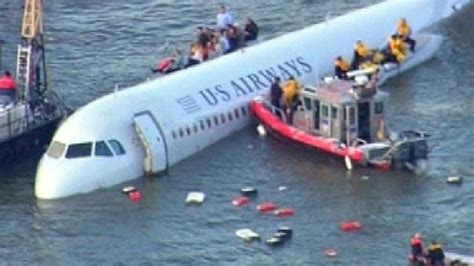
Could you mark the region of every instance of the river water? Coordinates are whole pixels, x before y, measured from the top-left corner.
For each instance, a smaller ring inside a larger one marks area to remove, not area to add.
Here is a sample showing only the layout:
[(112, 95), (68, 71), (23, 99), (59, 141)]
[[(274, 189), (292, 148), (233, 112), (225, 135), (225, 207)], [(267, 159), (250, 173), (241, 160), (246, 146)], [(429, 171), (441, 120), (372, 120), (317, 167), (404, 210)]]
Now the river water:
[[(167, 176), (140, 179), (127, 183), (136, 186), (143, 192), (143, 201), (133, 204), (120, 193), (121, 186), (56, 201), (42, 201), (35, 199), (33, 189), (38, 154), (0, 169), (0, 265), (32, 264), (49, 265), (294, 265), (406, 265), (409, 235), (420, 231), (427, 240), (439, 240), (448, 251), (474, 255), (474, 70), (474, 30), (472, 23), (474, 8), (472, 4), (454, 16), (428, 29), (446, 37), (442, 48), (433, 60), (388, 82), (383, 89), (390, 92), (389, 126), (394, 130), (414, 128), (429, 131), (431, 151), (425, 172), (417, 175), (406, 172), (383, 172), (361, 168), (347, 174), (342, 162), (270, 138), (259, 139), (253, 126), (237, 133), (173, 167)], [(112, 90), (117, 83), (123, 86), (143, 81), (158, 58), (165, 56), (174, 45), (186, 43), (193, 39), (195, 27), (213, 20), (219, 1), (124, 0), (106, 1), (83, 0), (79, 1), (56, 0), (45, 2), (45, 28), (47, 43), (49, 81), (70, 106), (78, 107)], [(227, 3), (239, 21), (250, 15), (261, 25), (262, 39), (267, 39), (379, 1), (372, 0), (290, 1), (277, 0), (265, 1), (240, 0)], [(1, 0), (0, 5), (0, 38), (6, 41), (5, 65), (13, 70), (21, 20), (21, 0)], [(281, 225), (288, 225), (294, 229), (293, 239), (280, 248), (274, 250), (263, 243), (245, 243), (234, 237), (235, 230), (248, 227), (267, 238)], [(279, 205), (294, 208), (295, 216), (284, 219), (256, 213), (255, 204), (263, 201), (273, 201)], [(246, 207), (234, 208), (230, 202), (243, 185), (259, 188), (259, 196)], [(205, 203), (198, 207), (187, 207), (184, 203), (187, 191), (199, 190), (208, 194)], [(346, 219), (359, 220), (365, 227), (358, 233), (343, 233), (338, 230), (338, 223)], [(465, 182), (459, 186), (446, 185), (446, 176), (465, 175)], [(330, 259), (325, 257), (323, 251), (328, 248), (337, 249), (338, 257)], [(278, 186), (287, 186), (288, 190), (280, 192)]]

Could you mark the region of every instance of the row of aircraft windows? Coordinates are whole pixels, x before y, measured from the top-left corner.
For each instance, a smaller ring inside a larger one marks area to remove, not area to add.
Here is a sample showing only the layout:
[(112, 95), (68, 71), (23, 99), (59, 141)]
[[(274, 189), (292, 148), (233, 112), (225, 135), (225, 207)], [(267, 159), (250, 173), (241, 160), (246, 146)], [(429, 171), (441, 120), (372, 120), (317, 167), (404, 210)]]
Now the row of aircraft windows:
[(248, 112), (247, 107), (243, 106), (239, 108), (235, 108), (233, 111), (229, 111), (227, 114), (223, 113), (219, 114), (221, 115), (216, 115), (212, 117), (209, 117), (204, 120), (199, 120), (199, 123), (195, 123), (191, 126), (187, 126), (186, 128), (181, 128), (177, 130), (172, 130), (172, 135), (173, 139), (177, 139), (178, 137), (182, 138), (186, 135), (188, 136), (199, 131), (199, 129), (202, 131), (212, 128), (212, 126), (219, 126), (219, 124), (223, 124), (228, 121), (230, 122), (241, 117), (246, 117)]

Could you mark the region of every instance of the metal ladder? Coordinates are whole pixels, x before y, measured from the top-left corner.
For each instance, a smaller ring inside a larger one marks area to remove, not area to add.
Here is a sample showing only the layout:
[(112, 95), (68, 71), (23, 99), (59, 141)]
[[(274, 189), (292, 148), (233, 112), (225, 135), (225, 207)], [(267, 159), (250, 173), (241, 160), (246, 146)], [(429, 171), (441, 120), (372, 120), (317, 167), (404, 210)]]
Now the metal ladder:
[(17, 88), (22, 96), (23, 95), (27, 100), (29, 96), (29, 89), (31, 66), (31, 53), (32, 47), (28, 45), (27, 47), (19, 45), (17, 57)]

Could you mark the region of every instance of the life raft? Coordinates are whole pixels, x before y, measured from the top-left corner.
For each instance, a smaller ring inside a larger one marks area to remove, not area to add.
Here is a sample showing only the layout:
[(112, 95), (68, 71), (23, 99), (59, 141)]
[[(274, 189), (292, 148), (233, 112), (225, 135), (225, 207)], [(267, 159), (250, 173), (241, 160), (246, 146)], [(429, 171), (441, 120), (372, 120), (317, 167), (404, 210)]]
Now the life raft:
[(257, 211), (262, 212), (268, 212), (273, 211), (278, 207), (273, 203), (269, 202), (265, 202), (260, 204), (256, 206)]
[(241, 197), (238, 197), (232, 200), (232, 204), (235, 206), (242, 206), (248, 203), (250, 200), (249, 198), (244, 196), (239, 196)]
[(357, 231), (361, 229), (362, 229), (362, 225), (360, 222), (356, 221), (343, 221), (345, 222), (341, 222), (340, 226), (339, 226), (342, 231), (348, 232)]
[(293, 216), (294, 214), (294, 210), (293, 210), (289, 208), (282, 208), (275, 210), (274, 213), (277, 217), (284, 217)]

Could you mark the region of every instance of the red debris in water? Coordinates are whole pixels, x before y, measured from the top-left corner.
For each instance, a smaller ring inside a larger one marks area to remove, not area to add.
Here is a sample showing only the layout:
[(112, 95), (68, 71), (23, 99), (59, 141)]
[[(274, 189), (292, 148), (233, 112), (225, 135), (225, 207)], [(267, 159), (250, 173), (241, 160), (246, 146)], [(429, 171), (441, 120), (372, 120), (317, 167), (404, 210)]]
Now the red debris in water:
[(232, 200), (232, 204), (235, 206), (242, 206), (246, 204), (250, 201), (248, 197), (241, 196), (239, 197), (238, 197)]
[(294, 215), (294, 211), (292, 209), (288, 208), (282, 208), (275, 210), (274, 213), (276, 216), (281, 217), (286, 217)]
[(256, 207), (259, 212), (267, 212), (275, 210), (277, 207), (276, 205), (270, 202), (265, 202), (260, 204)]
[(133, 192), (128, 193), (128, 198), (133, 202), (139, 202), (141, 199), (141, 193), (137, 190), (135, 191), (131, 191)]
[(342, 223), (341, 221), (340, 228), (341, 230), (347, 232), (357, 231), (361, 229), (362, 228), (362, 224), (360, 222), (356, 221), (343, 221)]

